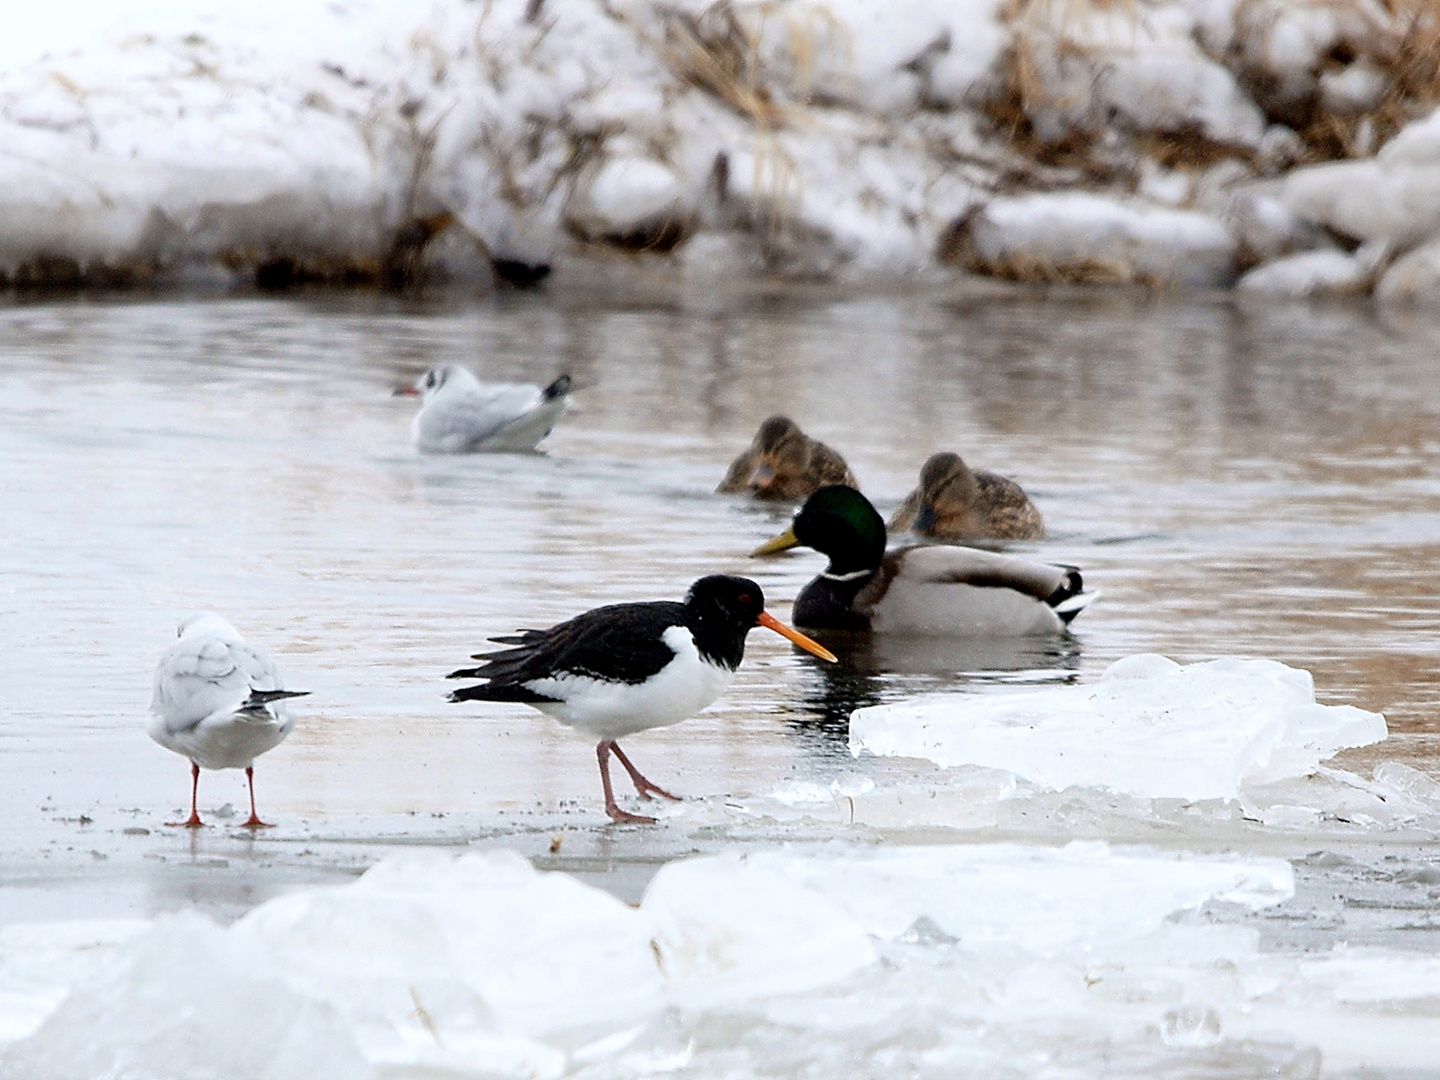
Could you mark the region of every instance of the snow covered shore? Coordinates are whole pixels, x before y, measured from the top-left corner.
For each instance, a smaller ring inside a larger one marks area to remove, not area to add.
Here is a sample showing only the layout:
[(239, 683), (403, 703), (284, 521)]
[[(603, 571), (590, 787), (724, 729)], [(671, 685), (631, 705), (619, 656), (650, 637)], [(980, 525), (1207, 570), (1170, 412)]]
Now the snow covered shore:
[(99, 0), (63, 0), (19, 15), (0, 51), (0, 283), (403, 281), (437, 275), (526, 281), (597, 255), (671, 260), (676, 276), (701, 282), (763, 272), (843, 281), (974, 272), (1009, 279), (1229, 287), (1266, 295), (1365, 294), (1389, 298), (1440, 299), (1440, 15), (1432, 4), (1357, 0), (818, 0), (416, 0), (261, 0), (245, 5), (155, 0), (118, 9)]

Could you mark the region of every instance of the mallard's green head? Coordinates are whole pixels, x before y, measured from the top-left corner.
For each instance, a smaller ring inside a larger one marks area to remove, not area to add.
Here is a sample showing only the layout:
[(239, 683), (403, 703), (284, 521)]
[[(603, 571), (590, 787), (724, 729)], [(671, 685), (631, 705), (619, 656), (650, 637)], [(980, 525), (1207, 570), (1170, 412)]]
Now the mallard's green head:
[(809, 546), (831, 558), (827, 574), (846, 574), (877, 569), (884, 555), (886, 543), (886, 531), (883, 519), (864, 495), (849, 486), (836, 485), (821, 488), (811, 495), (795, 516), (791, 528), (753, 553), (759, 555), (798, 545)]

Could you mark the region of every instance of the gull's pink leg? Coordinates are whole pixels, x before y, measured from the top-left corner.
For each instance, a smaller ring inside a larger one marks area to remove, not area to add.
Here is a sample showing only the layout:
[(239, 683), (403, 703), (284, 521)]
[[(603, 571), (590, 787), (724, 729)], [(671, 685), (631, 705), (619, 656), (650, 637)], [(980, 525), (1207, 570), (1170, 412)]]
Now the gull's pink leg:
[(250, 806), (250, 817), (241, 827), (256, 828), (274, 827), (272, 823), (265, 823), (259, 819), (256, 810), (253, 786), (253, 766), (248, 766), (245, 771), (249, 788)]
[(597, 745), (597, 756), (599, 763), (605, 799), (605, 807), (607, 814), (612, 820), (622, 823), (651, 824), (656, 823), (654, 818), (630, 813), (618, 807), (615, 801), (608, 769), (610, 750), (614, 749), (624, 763), (624, 757), (612, 740), (602, 740)]
[(192, 760), (191, 764), (192, 780), (192, 810), (189, 818), (182, 822), (166, 822), (166, 826), (196, 828), (203, 827), (203, 823), (199, 817), (197, 804), (198, 794), (198, 782), (200, 774), (200, 766)]
[(651, 793), (656, 794), (673, 801), (682, 801), (681, 797), (674, 795), (652, 783), (640, 773), (633, 765), (617, 743), (611, 742), (612, 749), (630, 776), (638, 792), (642, 798), (649, 799)]

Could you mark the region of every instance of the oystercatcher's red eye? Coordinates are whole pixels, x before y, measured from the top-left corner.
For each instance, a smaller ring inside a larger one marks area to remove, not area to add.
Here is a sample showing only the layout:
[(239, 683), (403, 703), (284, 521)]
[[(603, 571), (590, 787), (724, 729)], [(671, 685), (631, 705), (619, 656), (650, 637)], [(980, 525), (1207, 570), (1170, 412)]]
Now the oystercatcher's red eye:
[(752, 599), (749, 593), (742, 593), (738, 598), (738, 602), (742, 604), (747, 604), (751, 602)]

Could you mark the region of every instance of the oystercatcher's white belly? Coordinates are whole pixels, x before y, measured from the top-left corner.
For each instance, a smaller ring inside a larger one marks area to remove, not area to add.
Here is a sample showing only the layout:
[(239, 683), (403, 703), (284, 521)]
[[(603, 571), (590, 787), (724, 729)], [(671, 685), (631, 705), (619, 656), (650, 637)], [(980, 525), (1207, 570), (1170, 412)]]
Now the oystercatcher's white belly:
[(701, 658), (688, 629), (672, 625), (661, 637), (676, 654), (672, 661), (645, 682), (630, 684), (571, 674), (529, 681), (524, 685), (539, 693), (563, 699), (555, 702), (534, 703), (536, 708), (562, 723), (603, 739), (618, 739), (643, 730), (672, 725), (688, 718), (715, 701), (730, 683), (734, 673), (722, 665), (710, 664)]

